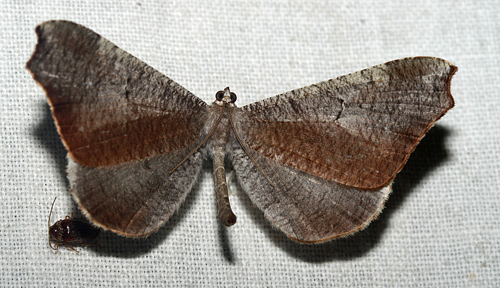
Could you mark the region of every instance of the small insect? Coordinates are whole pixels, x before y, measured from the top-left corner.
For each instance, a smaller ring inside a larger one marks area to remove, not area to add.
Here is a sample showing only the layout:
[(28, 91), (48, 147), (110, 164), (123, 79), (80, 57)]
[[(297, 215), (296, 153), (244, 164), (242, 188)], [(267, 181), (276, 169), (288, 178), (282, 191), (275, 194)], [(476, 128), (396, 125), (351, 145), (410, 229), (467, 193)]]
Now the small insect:
[[(100, 230), (92, 226), (84, 220), (78, 219), (74, 219), (73, 217), (67, 216), (62, 220), (57, 221), (54, 225), (50, 226), (50, 220), (53, 207), (57, 197), (55, 197), (51, 207), (48, 220), (49, 238), (49, 245), (53, 250), (57, 250), (62, 243), (77, 253), (80, 253), (69, 244), (74, 243), (86, 246), (96, 245), (96, 242), (90, 243), (96, 238), (100, 232)], [(55, 241), (56, 243), (53, 247), (51, 241)]]

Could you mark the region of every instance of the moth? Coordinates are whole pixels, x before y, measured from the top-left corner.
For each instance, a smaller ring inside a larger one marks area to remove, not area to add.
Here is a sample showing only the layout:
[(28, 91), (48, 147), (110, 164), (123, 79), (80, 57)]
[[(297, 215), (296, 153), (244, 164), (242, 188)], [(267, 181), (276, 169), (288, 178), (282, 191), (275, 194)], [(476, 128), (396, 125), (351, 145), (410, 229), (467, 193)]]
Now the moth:
[(204, 161), (208, 156), (213, 161), (216, 201), (219, 219), (228, 227), (237, 221), (229, 203), (225, 173), (225, 162), (230, 162), (240, 183), (252, 201), (272, 224), (293, 240), (305, 243), (318, 243), (351, 234), (364, 228), (380, 213), (391, 190), (391, 183), (423, 136), (455, 104), (450, 92), (450, 81), (457, 68), (445, 60), (431, 57), (420, 57), (400, 59), (306, 87), (294, 90), (242, 107), (235, 106), (236, 95), (227, 88), (216, 93), (214, 102), (209, 105), (172, 80), (89, 29), (68, 21), (48, 21), (37, 27), (38, 43), (27, 67), (36, 81), (46, 92), (59, 133), (69, 153), (68, 175), (73, 196), (88, 219), (98, 226), (128, 237), (145, 237), (159, 229), (181, 205), (197, 179)]
[[(63, 219), (58, 221), (52, 225), (50, 225), (50, 220), (54, 204), (57, 198), (57, 196), (53, 201), (49, 215), (48, 222), (48, 239), (50, 248), (54, 250), (58, 250), (59, 246), (63, 244), (74, 251), (78, 253), (80, 252), (70, 245), (77, 244), (88, 246), (98, 244), (92, 241), (96, 239), (100, 232), (100, 230), (94, 227), (82, 219), (78, 219), (68, 216)], [(52, 241), (56, 242), (52, 247)]]

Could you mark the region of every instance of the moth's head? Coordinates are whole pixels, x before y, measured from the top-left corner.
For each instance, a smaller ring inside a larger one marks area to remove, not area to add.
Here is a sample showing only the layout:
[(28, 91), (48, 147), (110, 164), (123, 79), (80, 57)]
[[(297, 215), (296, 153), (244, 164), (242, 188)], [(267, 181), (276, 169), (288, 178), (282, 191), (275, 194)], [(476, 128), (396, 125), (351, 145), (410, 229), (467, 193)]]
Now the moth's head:
[(222, 92), (222, 90), (217, 92), (215, 96), (216, 100), (215, 101), (216, 104), (220, 106), (224, 106), (225, 104), (233, 106), (237, 98), (236, 94), (230, 91), (229, 87), (226, 87)]

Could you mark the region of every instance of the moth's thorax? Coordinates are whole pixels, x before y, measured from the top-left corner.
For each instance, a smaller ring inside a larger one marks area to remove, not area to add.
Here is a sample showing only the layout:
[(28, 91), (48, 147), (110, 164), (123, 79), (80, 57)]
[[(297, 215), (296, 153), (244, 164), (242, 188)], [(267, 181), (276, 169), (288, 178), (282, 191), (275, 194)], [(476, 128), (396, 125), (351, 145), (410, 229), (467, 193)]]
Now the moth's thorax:
[[(225, 151), (226, 144), (229, 140), (230, 133), (232, 128), (229, 117), (228, 109), (230, 109), (233, 107), (225, 107), (223, 114), (219, 122), (215, 121), (211, 121), (211, 125), (217, 125), (209, 141), (212, 149), (219, 148), (223, 148)], [(218, 104), (214, 102), (212, 106), (213, 110), (213, 115), (211, 116), (218, 118), (220, 115), (222, 107), (218, 106)], [(206, 127), (208, 128), (213, 129), (213, 127)]]
[(216, 100), (212, 103), (220, 107), (224, 106), (225, 103), (227, 105), (225, 106), (232, 107), (238, 107), (233, 103), (226, 103), (223, 101)]

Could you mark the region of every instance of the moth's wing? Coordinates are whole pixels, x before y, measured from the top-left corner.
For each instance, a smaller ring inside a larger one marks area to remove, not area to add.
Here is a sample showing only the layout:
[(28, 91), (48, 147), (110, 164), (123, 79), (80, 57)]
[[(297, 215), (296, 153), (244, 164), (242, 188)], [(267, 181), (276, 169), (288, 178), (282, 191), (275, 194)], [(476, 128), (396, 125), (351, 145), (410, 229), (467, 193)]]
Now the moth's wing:
[(180, 206), (193, 186), (201, 170), (204, 152), (198, 151), (172, 173), (168, 173), (174, 166), (182, 160), (179, 153), (171, 152), (140, 161), (135, 161), (110, 167), (98, 168), (91, 168), (83, 166), (69, 159), (68, 176), (70, 180), (72, 192), (86, 216), (95, 224), (105, 229), (109, 229), (116, 233), (131, 237), (144, 237), (154, 232), (161, 227)]
[(64, 21), (50, 21), (38, 26), (36, 30), (39, 40), (36, 50), (27, 66), (35, 79), (46, 91), (59, 132), (70, 155), (69, 176), (73, 193), (81, 208), (94, 224), (127, 236), (138, 237), (148, 235), (160, 227), (179, 206), (195, 182), (203, 160), (200, 153), (195, 154), (172, 174), (167, 173), (203, 140), (206, 133), (203, 127), (208, 121), (208, 105), (178, 84), (89, 29), (73, 23)]
[(393, 61), (327, 81), (292, 91), (245, 106), (234, 112), (236, 130), (246, 146), (260, 155), (309, 174), (349, 186), (365, 189), (379, 189), (388, 185), (402, 168), (411, 153), (424, 135), (438, 119), (446, 113), (454, 104), (450, 91), (450, 80), (457, 68), (441, 58), (417, 57)]
[(46, 91), (59, 132), (72, 158), (81, 165), (93, 167), (110, 166), (159, 155), (166, 152), (179, 150), (198, 142), (205, 118), (208, 105), (181, 86), (145, 63), (124, 51), (91, 30), (74, 23), (63, 21), (50, 21), (37, 26), (38, 42), (35, 52), (27, 65), (34, 78)]
[(391, 190), (390, 184), (377, 190), (368, 190), (351, 187), (317, 177), (293, 168), (267, 157), (262, 156), (251, 149), (250, 153), (259, 166), (273, 184), (272, 186), (255, 165), (236, 140), (232, 141), (231, 159), (239, 182), (248, 194), (253, 203), (261, 210), (269, 221), (293, 240), (305, 243), (319, 243), (351, 234), (364, 228), (380, 213)]

